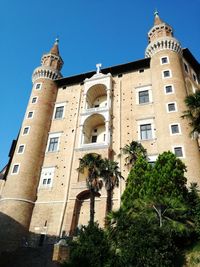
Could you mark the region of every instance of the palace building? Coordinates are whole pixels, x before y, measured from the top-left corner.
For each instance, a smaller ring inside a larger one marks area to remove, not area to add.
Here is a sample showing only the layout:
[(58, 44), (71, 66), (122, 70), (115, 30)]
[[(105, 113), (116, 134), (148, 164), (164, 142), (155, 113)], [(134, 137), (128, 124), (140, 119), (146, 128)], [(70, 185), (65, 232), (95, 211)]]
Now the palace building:
[[(79, 159), (89, 153), (95, 153), (118, 162), (123, 176), (127, 178), (128, 170), (124, 163), (124, 156), (119, 157), (120, 149), (134, 140), (140, 142), (147, 149), (149, 162), (154, 162), (159, 154), (165, 151), (171, 151), (186, 164), (188, 183), (193, 182), (200, 184), (200, 155), (198, 142), (190, 137), (191, 129), (187, 120), (181, 118), (186, 108), (184, 100), (187, 95), (193, 93), (200, 88), (200, 65), (188, 49), (182, 48), (180, 42), (174, 37), (172, 27), (160, 19), (156, 11), (153, 26), (148, 33), (148, 42), (144, 59), (106, 68), (101, 68), (101, 64), (97, 64), (96, 71), (84, 73), (69, 77), (62, 77), (61, 70), (64, 62), (60, 54), (57, 39), (50, 52), (42, 56), (41, 65), (34, 70), (32, 77), (33, 87), (19, 134), (16, 143), (12, 146), (9, 163), (1, 173), (0, 178), (0, 235), (5, 247), (10, 246), (14, 247), (19, 246), (26, 240), (29, 244), (36, 245), (45, 242), (52, 242), (52, 238), (66, 236), (72, 234), (78, 226), (86, 224), (89, 220), (89, 194), (86, 184), (86, 175), (78, 173)], [(106, 208), (106, 191), (103, 187), (95, 199), (95, 219), (103, 227)], [(121, 196), (125, 187), (125, 182), (121, 180), (119, 187), (115, 189), (113, 197), (113, 208), (119, 208)]]

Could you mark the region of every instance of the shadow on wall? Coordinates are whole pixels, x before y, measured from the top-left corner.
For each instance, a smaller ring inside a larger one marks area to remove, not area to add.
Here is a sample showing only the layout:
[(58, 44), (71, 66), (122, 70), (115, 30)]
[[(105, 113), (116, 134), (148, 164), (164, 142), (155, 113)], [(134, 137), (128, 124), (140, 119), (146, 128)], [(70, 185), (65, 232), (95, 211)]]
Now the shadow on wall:
[(0, 267), (54, 267), (58, 266), (57, 264), (52, 262), (53, 250), (53, 245), (57, 242), (59, 238), (55, 236), (39, 235), (34, 233), (30, 233), (23, 227), (17, 222), (8, 216), (0, 212), (0, 263)]

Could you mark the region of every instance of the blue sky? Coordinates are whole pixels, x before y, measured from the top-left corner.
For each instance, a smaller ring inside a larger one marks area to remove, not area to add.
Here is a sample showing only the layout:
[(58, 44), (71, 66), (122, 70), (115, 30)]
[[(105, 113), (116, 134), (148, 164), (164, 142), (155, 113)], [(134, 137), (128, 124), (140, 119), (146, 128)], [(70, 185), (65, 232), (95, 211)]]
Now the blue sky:
[(121, 1), (117, 0), (56, 0), (0, 0), (0, 6), (1, 14), (0, 18), (1, 38), (0, 42), (1, 66), (1, 78), (0, 91), (1, 95), (0, 116), (0, 170), (6, 163), (9, 157), (7, 157), (12, 140), (16, 138), (21, 125), (32, 86), (31, 77), (34, 68), (40, 65), (40, 60), (43, 53), (48, 52), (53, 44), (56, 37), (59, 36), (60, 42), (60, 52), (65, 63), (62, 72), (64, 76), (70, 76), (81, 73), (90, 71), (95, 69), (95, 65), (100, 62), (106, 67), (120, 64), (144, 58), (144, 52), (147, 45), (147, 33), (153, 24), (153, 14), (155, 9), (158, 9), (160, 17), (174, 28), (176, 38), (182, 43), (182, 47), (188, 47), (196, 58), (200, 61), (200, 21), (199, 16), (200, 4), (200, 0), (185, 1), (181, 0), (156, 1), (150, 0), (125, 0)]

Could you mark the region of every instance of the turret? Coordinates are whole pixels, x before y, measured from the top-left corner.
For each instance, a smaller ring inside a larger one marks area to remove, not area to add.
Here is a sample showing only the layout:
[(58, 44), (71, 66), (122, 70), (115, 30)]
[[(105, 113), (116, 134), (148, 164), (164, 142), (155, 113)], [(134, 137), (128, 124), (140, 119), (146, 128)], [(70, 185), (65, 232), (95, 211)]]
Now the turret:
[(165, 22), (159, 17), (158, 12), (155, 12), (154, 20), (154, 24), (148, 33), (148, 39), (149, 43), (146, 49), (145, 56), (150, 58), (150, 66), (152, 86), (152, 94), (154, 106), (155, 122), (155, 136), (157, 144), (157, 150), (161, 153), (165, 151), (170, 150), (183, 160), (188, 167), (188, 171), (186, 175), (188, 179), (188, 183), (193, 182), (199, 183), (198, 179), (199, 175), (199, 169), (194, 170), (191, 164), (199, 165), (199, 153), (197, 143), (189, 137), (190, 130), (187, 121), (182, 119), (183, 111), (186, 110), (184, 100), (186, 96), (186, 92), (185, 77), (183, 67), (183, 59), (181, 45), (179, 41), (173, 36), (173, 30), (171, 26)]
[[(28, 231), (36, 196), (39, 179), (47, 142), (48, 134), (50, 128), (52, 116), (57, 94), (57, 87), (54, 81), (56, 79), (62, 77), (60, 71), (63, 65), (63, 61), (59, 54), (58, 41), (57, 39), (50, 52), (42, 56), (41, 66), (35, 69), (32, 76), (33, 86), (30, 98), (20, 132), (15, 151), (0, 202), (0, 209), (1, 215), (0, 219), (1, 231), (0, 229), (1, 240), (7, 241), (7, 246), (15, 247), (20, 245), (25, 238), (26, 234)], [(4, 216), (8, 219), (5, 225)], [(6, 230), (10, 231), (8, 234)]]

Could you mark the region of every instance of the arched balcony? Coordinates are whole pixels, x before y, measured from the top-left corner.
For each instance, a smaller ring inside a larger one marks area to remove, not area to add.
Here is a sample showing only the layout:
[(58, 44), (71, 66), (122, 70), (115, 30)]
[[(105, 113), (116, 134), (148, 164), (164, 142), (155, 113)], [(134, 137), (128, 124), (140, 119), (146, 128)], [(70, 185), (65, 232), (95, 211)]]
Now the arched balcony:
[(96, 147), (108, 145), (109, 141), (110, 132), (109, 127), (109, 122), (107, 121), (105, 121), (105, 117), (103, 115), (95, 113), (87, 118), (84, 122), (82, 126), (81, 137), (81, 146), (87, 148), (96, 146), (94, 147)]

